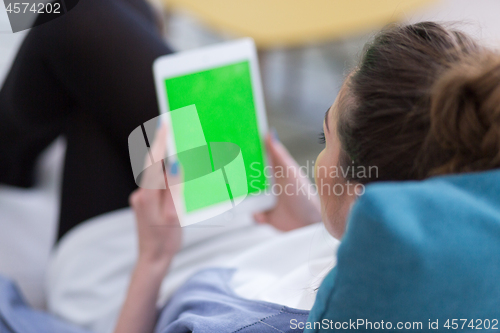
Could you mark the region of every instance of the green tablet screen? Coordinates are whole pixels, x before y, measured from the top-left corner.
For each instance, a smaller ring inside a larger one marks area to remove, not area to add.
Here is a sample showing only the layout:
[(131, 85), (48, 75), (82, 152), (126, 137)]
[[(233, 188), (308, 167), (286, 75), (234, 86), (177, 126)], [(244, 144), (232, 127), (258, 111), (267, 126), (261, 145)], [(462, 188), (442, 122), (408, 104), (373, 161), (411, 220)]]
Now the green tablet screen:
[[(183, 155), (179, 153), (179, 160), (185, 173), (198, 173), (207, 165), (204, 161), (208, 157), (213, 177), (208, 176), (185, 182), (184, 193), (186, 212), (194, 211), (244, 194), (242, 190), (252, 194), (265, 190), (268, 185), (264, 171), (264, 146), (259, 134), (256, 111), (254, 100), (249, 61), (243, 61), (226, 66), (166, 79), (165, 83), (169, 108), (172, 112), (172, 123), (177, 153), (199, 146), (204, 142), (208, 147), (207, 154), (202, 153)], [(214, 175), (217, 168), (216, 153), (208, 143), (223, 142), (236, 144), (240, 148), (243, 159), (239, 166), (233, 163), (233, 170), (244, 165), (246, 177), (232, 177), (231, 169), (226, 168), (224, 176), (225, 180), (224, 186), (219, 186), (220, 180)], [(182, 107), (186, 112), (174, 112)], [(188, 174), (184, 174), (189, 178), (196, 178)], [(187, 107), (194, 105), (195, 109)]]

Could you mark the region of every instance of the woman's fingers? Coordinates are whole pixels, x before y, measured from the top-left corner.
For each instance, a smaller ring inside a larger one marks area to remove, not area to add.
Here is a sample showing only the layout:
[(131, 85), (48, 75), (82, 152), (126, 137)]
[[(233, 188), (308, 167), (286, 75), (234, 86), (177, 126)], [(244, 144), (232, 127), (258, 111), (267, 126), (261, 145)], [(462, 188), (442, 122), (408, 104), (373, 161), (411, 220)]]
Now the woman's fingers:
[(146, 156), (146, 167), (141, 180), (140, 187), (147, 189), (165, 189), (169, 187), (166, 182), (163, 161), (167, 154), (166, 150), (167, 140), (167, 127), (165, 124), (161, 124), (156, 133), (155, 138), (148, 152), (148, 156)]
[(294, 159), (283, 144), (271, 135), (266, 136), (266, 146), (271, 155), (272, 161), (274, 166), (280, 166), (284, 167), (289, 166), (298, 166), (297, 162)]
[(280, 166), (278, 165), (283, 165), (283, 159), (280, 152), (277, 148), (276, 145), (277, 147), (276, 139), (274, 139), (270, 133), (266, 137), (266, 146), (271, 158), (271, 160), (273, 167)]
[(182, 199), (182, 191), (181, 172), (178, 160), (171, 163), (165, 164), (165, 170), (167, 182), (167, 190), (165, 191), (164, 202), (164, 206), (163, 215), (166, 221), (170, 223), (177, 224), (179, 220), (177, 212), (174, 201), (180, 202)]
[(155, 138), (152, 145), (151, 146), (151, 151), (153, 158), (155, 162), (165, 159), (167, 155), (166, 154), (167, 137), (168, 131), (167, 126), (165, 123), (161, 123), (157, 131), (156, 130)]
[[(274, 138), (269, 134), (266, 139), (266, 145), (270, 155), (273, 166), (273, 171), (275, 175), (280, 174), (280, 176), (275, 178), (275, 182), (282, 185), (288, 183), (293, 179), (304, 179), (305, 177), (308, 182), (307, 176), (300, 169), (298, 164), (285, 147), (281, 142)], [(277, 169), (280, 168), (281, 170)]]

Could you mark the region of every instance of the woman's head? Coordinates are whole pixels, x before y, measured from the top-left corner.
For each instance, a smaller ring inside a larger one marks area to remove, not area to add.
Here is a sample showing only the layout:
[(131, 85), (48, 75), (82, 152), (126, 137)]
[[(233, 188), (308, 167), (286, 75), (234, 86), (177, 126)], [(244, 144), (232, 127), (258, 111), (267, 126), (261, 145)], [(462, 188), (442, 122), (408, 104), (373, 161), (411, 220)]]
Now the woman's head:
[[(337, 237), (343, 235), (348, 208), (356, 196), (355, 191), (344, 191), (341, 196), (333, 191), (322, 191), (326, 184), (342, 184), (346, 187), (378, 181), (417, 180), (435, 175), (491, 169), (500, 166), (500, 59), (497, 54), (479, 45), (462, 32), (451, 30), (433, 22), (425, 22), (413, 25), (389, 27), (381, 32), (367, 45), (360, 63), (347, 78), (335, 102), (327, 114), (324, 125), (326, 145), (317, 162), (316, 180), (322, 200), (324, 221), (332, 234)], [(321, 166), (333, 166), (342, 171), (335, 180), (331, 172), (322, 172)]]

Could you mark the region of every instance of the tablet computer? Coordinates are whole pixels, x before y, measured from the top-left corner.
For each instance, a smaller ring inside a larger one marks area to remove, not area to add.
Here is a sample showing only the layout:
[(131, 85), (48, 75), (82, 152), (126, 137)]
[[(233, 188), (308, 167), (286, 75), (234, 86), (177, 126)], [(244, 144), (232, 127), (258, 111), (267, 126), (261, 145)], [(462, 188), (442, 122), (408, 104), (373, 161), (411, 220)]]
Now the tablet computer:
[(275, 203), (275, 197), (271, 194), (272, 178), (264, 141), (268, 129), (255, 45), (251, 39), (243, 39), (198, 49), (159, 57), (154, 63), (153, 68), (158, 101), (163, 121), (167, 122), (169, 127), (168, 152), (170, 164), (177, 162), (182, 172), (182, 181), (178, 184), (169, 184), (169, 188), (180, 187), (175, 193), (182, 193), (173, 200), (182, 226), (188, 225), (206, 220), (229, 210), (238, 213), (270, 209)]

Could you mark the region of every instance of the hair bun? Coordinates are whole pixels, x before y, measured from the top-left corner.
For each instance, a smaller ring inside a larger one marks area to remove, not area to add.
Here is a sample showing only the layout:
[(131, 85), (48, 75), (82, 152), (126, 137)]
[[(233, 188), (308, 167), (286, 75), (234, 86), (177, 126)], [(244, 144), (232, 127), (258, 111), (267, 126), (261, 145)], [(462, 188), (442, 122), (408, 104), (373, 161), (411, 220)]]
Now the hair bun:
[(435, 163), (430, 175), (483, 170), (500, 167), (500, 56), (492, 51), (467, 57), (454, 63), (436, 80), (431, 93), (430, 131), (423, 148), (422, 155), (427, 151), (434, 152), (427, 157), (436, 161), (428, 160), (430, 164)]

